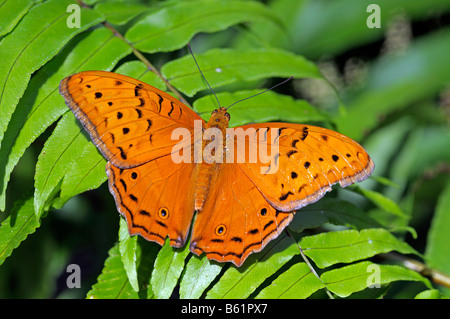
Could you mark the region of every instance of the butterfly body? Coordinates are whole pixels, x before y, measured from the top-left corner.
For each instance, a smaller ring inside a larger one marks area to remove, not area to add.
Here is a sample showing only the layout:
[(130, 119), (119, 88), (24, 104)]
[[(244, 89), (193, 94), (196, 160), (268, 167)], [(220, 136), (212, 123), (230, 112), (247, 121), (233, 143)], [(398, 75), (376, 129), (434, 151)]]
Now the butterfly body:
[[(60, 92), (69, 107), (89, 134), (93, 142), (108, 161), (106, 168), (109, 188), (114, 197), (119, 212), (126, 218), (130, 234), (138, 234), (163, 246), (167, 237), (172, 247), (183, 247), (187, 241), (191, 223), (196, 215), (190, 238), (190, 250), (198, 255), (205, 254), (209, 259), (241, 265), (249, 254), (262, 250), (266, 244), (279, 235), (292, 219), (296, 210), (320, 199), (337, 182), (343, 187), (368, 178), (375, 166), (366, 151), (354, 141), (334, 131), (309, 125), (282, 123), (252, 124), (230, 129), (228, 125), (230, 116), (225, 108), (216, 109), (207, 123), (188, 107), (168, 94), (138, 80), (110, 72), (86, 71), (65, 78), (60, 85)], [(182, 152), (173, 150), (182, 146)]]
[[(195, 210), (200, 211), (202, 208), (208, 194), (210, 186), (212, 180), (216, 180), (220, 167), (221, 164), (214, 160), (214, 156), (218, 152), (222, 152), (222, 157), (223, 159), (226, 152), (226, 139), (222, 139), (222, 143), (212, 150), (210, 157), (206, 156), (205, 160), (201, 160), (204, 156), (200, 155), (195, 167), (194, 172), (199, 172), (196, 174), (194, 173), (191, 179), (196, 185), (196, 191), (194, 196)], [(226, 130), (228, 127), (230, 116), (224, 107), (215, 110), (211, 113), (211, 117), (208, 122), (203, 124), (202, 133), (212, 128), (217, 129), (221, 136), (226, 136)], [(201, 150), (204, 150), (211, 141), (208, 139), (202, 139), (202, 146)], [(216, 137), (212, 137), (213, 140)]]

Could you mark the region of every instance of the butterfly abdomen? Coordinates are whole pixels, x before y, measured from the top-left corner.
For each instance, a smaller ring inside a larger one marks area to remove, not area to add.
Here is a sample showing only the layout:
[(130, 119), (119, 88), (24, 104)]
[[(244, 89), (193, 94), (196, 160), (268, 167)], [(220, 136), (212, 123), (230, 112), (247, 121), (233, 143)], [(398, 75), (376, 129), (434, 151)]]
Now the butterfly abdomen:
[(214, 163), (209, 163), (204, 162), (197, 164), (198, 174), (196, 183), (194, 201), (195, 199), (195, 210), (202, 210), (205, 201), (208, 195), (209, 189), (210, 189), (211, 181), (213, 178), (217, 169), (216, 169), (218, 164)]
[[(222, 137), (222, 145), (211, 144), (216, 146), (214, 146), (210, 153), (206, 152), (205, 151), (209, 143), (214, 143), (208, 138), (204, 139), (202, 145), (202, 151), (203, 157), (201, 162), (197, 164), (197, 175), (195, 191), (195, 210), (202, 210), (205, 201), (208, 195), (211, 183), (216, 177), (220, 165), (223, 163), (226, 146), (226, 142), (225, 137), (230, 117), (225, 108), (220, 108), (213, 111), (208, 122), (204, 127), (204, 132), (211, 128), (220, 130)], [(222, 152), (220, 155), (217, 151)]]

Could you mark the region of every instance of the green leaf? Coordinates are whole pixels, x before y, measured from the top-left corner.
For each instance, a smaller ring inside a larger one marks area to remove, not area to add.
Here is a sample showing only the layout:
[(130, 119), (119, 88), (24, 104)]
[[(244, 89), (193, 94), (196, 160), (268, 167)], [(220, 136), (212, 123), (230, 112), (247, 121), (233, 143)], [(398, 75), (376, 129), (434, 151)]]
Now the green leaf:
[(288, 227), (294, 231), (301, 232), (308, 228), (314, 228), (326, 223), (330, 223), (336, 225), (340, 225), (350, 227), (356, 229), (372, 228), (381, 226), (380, 224), (371, 218), (362, 210), (353, 204), (349, 202), (337, 199), (329, 198), (324, 198), (313, 204), (311, 204), (299, 210), (291, 223)]
[(134, 291), (138, 292), (139, 290), (137, 275), (136, 253), (137, 247), (137, 236), (132, 237), (129, 235), (127, 223), (124, 218), (120, 219), (119, 238), (119, 250), (124, 268), (127, 274), (128, 279)]
[[(296, 2), (298, 8), (289, 7), (282, 13), (287, 15), (286, 20), (292, 21), (288, 24), (291, 35), (294, 50), (312, 57), (319, 57), (325, 53), (329, 55), (336, 55), (356, 46), (382, 39), (389, 24), (401, 13), (405, 14), (409, 19), (420, 20), (425, 19), (429, 13), (429, 8), (439, 11), (448, 12), (450, 6), (447, 0), (433, 0), (425, 2), (420, 0), (397, 1), (385, 0), (374, 1), (368, 0), (361, 0), (356, 2), (351, 0), (338, 0), (330, 2), (326, 0)], [(381, 9), (381, 28), (368, 28), (366, 21), (371, 12), (367, 12), (368, 5), (376, 3)]]
[[(238, 81), (251, 81), (273, 77), (288, 77), (293, 76), (297, 78), (323, 78), (315, 65), (300, 55), (296, 55), (291, 52), (273, 48), (267, 49), (258, 48), (243, 51), (230, 49), (212, 49), (205, 53), (196, 55), (199, 67), (211, 86), (215, 88)], [(179, 59), (168, 62), (161, 69), (162, 74), (178, 89), (189, 96), (193, 96), (196, 92), (207, 89), (207, 87), (191, 55), (187, 55)]]
[(119, 245), (117, 244), (110, 249), (102, 273), (97, 279), (97, 283), (93, 285), (91, 290), (87, 293), (87, 298), (94, 299), (138, 299), (138, 293), (134, 291), (128, 279), (127, 274), (124, 268), (119, 251)]
[(131, 285), (124, 267), (120, 253), (119, 243), (110, 249), (108, 258), (106, 259), (104, 267), (101, 274), (97, 279), (97, 283), (93, 285), (91, 290), (88, 292), (87, 297), (97, 299), (144, 299), (153, 297), (152, 287), (149, 283), (150, 274), (152, 273), (154, 262), (160, 246), (153, 243), (147, 242), (136, 236), (137, 240), (136, 252), (137, 276), (139, 290), (137, 293)]
[(170, 241), (167, 239), (164, 246), (163, 246), (156, 259), (153, 274), (152, 272), (151, 283), (156, 299), (167, 299), (171, 296), (184, 268), (186, 258), (189, 253), (189, 245), (187, 242), (184, 247), (176, 249), (170, 246)]
[(377, 254), (389, 252), (394, 250), (406, 254), (420, 254), (406, 243), (398, 239), (386, 230), (381, 228), (374, 229), (364, 229), (360, 231), (354, 230), (332, 231), (302, 238), (299, 243), (305, 254), (313, 260), (319, 268), (327, 267), (336, 263), (347, 263), (371, 257)]
[(24, 95), (20, 101), (15, 112), (12, 117), (0, 148), (0, 162), (6, 165), (0, 165), (0, 210), (4, 209), (6, 189), (12, 171), (25, 151), (38, 136), (64, 113), (68, 110), (58, 90), (59, 83), (65, 77), (80, 71), (96, 69), (111, 70), (120, 59), (131, 52), (131, 48), (124, 42), (119, 39), (107, 28), (100, 28), (78, 37), (73, 41), (59, 54), (34, 75)]
[[(328, 122), (328, 117), (312, 106), (307, 102), (303, 100), (296, 100), (289, 96), (283, 95), (269, 91), (236, 104), (231, 107), (229, 111), (231, 115), (230, 123), (230, 127), (234, 127), (245, 124), (273, 121), (295, 122), (300, 123), (315, 121), (319, 121)], [(194, 109), (206, 120), (210, 118), (211, 111), (217, 108), (215, 97), (210, 95), (197, 99), (193, 104)], [(246, 97), (252, 96), (264, 90), (247, 90), (231, 93), (225, 92), (216, 94), (222, 106), (227, 106)]]
[(376, 176), (372, 175), (371, 176), (370, 178), (374, 180), (378, 183), (383, 185), (388, 186), (399, 189), (400, 187), (399, 185), (388, 178), (380, 176)]
[(35, 209), (37, 216), (41, 215), (44, 205), (51, 195), (66, 173), (72, 161), (78, 154), (79, 150), (83, 148), (89, 141), (84, 132), (71, 112), (67, 112), (58, 123), (53, 133), (46, 142), (42, 151), (38, 158), (36, 166), (35, 181), (35, 193), (34, 197)]
[(11, 211), (10, 215), (1, 223), (0, 230), (0, 266), (4, 262), (6, 258), (10, 256), (13, 250), (19, 246), (22, 242), (40, 226), (39, 220), (34, 213), (33, 203), (33, 199), (31, 196), (30, 198), (16, 202)]
[(416, 40), (404, 54), (383, 56), (370, 67), (365, 87), (359, 93), (352, 96), (346, 102), (348, 112), (337, 119), (340, 132), (357, 140), (361, 139), (364, 131), (370, 130), (375, 127), (379, 118), (387, 113), (403, 108), (428, 97), (433, 98), (450, 80), (450, 55), (446, 54), (450, 49), (450, 28), (445, 28), (434, 33), (424, 36), (420, 39)]
[(239, 268), (232, 266), (226, 271), (221, 278), (208, 292), (206, 297), (214, 299), (247, 298), (261, 284), (294, 256), (299, 253), (297, 245), (290, 237), (283, 233), (276, 239), (268, 243), (266, 247), (259, 253), (250, 255), (242, 266)]
[(149, 11), (153, 11), (157, 10), (146, 5), (138, 3), (116, 2), (103, 2), (95, 5), (95, 10), (101, 13), (105, 18), (110, 23), (118, 25), (122, 25), (128, 22), (137, 16), (141, 14), (145, 13)]
[[(390, 163), (391, 167), (391, 176), (402, 188), (390, 190), (389, 194), (390, 198), (399, 200), (411, 181), (421, 177), (431, 167), (436, 166), (443, 162), (450, 162), (450, 149), (446, 146), (450, 144), (450, 132), (447, 127), (437, 125), (420, 127), (416, 125), (415, 129), (411, 131), (408, 135), (402, 142), (402, 149), (396, 149), (397, 156), (394, 163)], [(409, 128), (416, 123), (408, 120)]]
[(65, 173), (61, 187), (60, 197), (57, 202), (52, 204), (60, 206), (72, 197), (85, 191), (95, 189), (108, 179), (105, 173), (106, 161), (93, 143), (89, 141), (81, 151), (79, 156), (74, 159)]
[(352, 185), (350, 189), (354, 190), (355, 192), (359, 193), (364, 196), (371, 201), (377, 206), (382, 209), (401, 218), (407, 219), (408, 217), (396, 203), (392, 200), (382, 194), (378, 192), (367, 189), (362, 188), (356, 185)]
[(36, 0), (6, 0), (1, 3), (0, 10), (0, 37), (7, 33), (11, 31), (14, 27), (27, 12), (31, 6), (35, 5)]
[(416, 295), (414, 299), (443, 299), (443, 297), (438, 289), (429, 289), (431, 290), (427, 290), (423, 291)]
[(328, 289), (340, 297), (346, 297), (355, 292), (363, 290), (369, 287), (374, 287), (370, 289), (376, 289), (377, 284), (382, 285), (401, 280), (422, 282), (430, 289), (431, 285), (428, 280), (416, 272), (401, 266), (385, 265), (380, 265), (365, 261), (329, 271), (322, 274), (321, 278), (325, 283)]
[(167, 90), (166, 86), (162, 79), (152, 72), (149, 69), (145, 64), (139, 61), (131, 61), (123, 64), (113, 72), (124, 75), (135, 78), (159, 89), (164, 91)]
[(223, 267), (223, 265), (209, 260), (204, 255), (200, 258), (194, 255), (189, 261), (186, 266), (182, 279), (180, 283), (180, 299), (191, 299), (200, 298), (205, 291), (208, 287), (219, 274)]
[[(37, 70), (58, 53), (61, 48), (74, 36), (101, 21), (102, 17), (94, 11), (82, 8), (80, 13), (83, 18), (81, 28), (68, 28), (66, 22), (68, 14), (66, 10), (68, 5), (74, 2), (67, 0), (51, 0), (34, 7), (29, 11), (12, 32), (2, 39), (0, 49), (0, 92), (0, 144), (3, 139), (3, 135), (19, 100), (23, 94), (33, 72)], [(36, 23), (36, 21), (46, 21), (43, 23)]]
[(307, 298), (315, 292), (325, 287), (325, 284), (320, 281), (311, 271), (306, 263), (297, 263), (281, 274), (267, 287), (260, 292), (256, 297), (256, 299), (303, 299)]
[[(364, 181), (364, 189), (375, 189), (377, 186), (372, 177), (375, 173), (378, 176), (388, 176), (389, 171), (393, 170), (392, 158), (399, 156), (399, 151), (404, 147), (405, 139), (411, 128), (414, 125), (412, 120), (407, 117), (402, 117), (401, 119), (385, 125), (382, 130), (374, 132), (364, 140), (364, 148), (367, 150), (376, 166), (374, 173), (368, 180)], [(391, 200), (396, 198), (390, 195)], [(385, 142), (389, 139), (389, 143)]]
[(137, 49), (150, 53), (163, 51), (164, 52), (175, 50), (184, 47), (196, 33), (205, 32), (209, 33), (223, 30), (231, 26), (239, 23), (262, 20), (274, 23), (281, 25), (277, 18), (263, 5), (257, 2), (239, 1), (225, 1), (196, 0), (194, 1), (183, 1), (163, 8), (146, 16), (127, 31), (125, 38), (133, 44)]
[(425, 255), (427, 260), (430, 265), (450, 275), (450, 245), (447, 244), (450, 242), (450, 234), (447, 227), (450, 225), (450, 183), (447, 183), (447, 185), (441, 193), (438, 200), (430, 229), (428, 233), (428, 237)]

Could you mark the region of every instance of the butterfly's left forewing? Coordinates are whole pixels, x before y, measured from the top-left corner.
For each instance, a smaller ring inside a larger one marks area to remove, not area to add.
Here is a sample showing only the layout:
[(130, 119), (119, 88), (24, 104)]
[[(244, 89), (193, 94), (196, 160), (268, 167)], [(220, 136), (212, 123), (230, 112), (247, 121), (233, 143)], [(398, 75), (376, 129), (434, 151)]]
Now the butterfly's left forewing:
[(90, 135), (92, 140), (107, 160), (117, 167), (126, 168), (135, 167), (172, 152), (173, 147), (176, 142), (172, 138), (172, 131), (177, 128), (185, 128), (192, 132), (194, 127), (194, 120), (204, 121), (195, 112), (168, 94), (138, 80), (111, 72), (97, 71), (85, 71), (73, 75), (62, 80), (60, 84), (60, 92), (69, 107)]

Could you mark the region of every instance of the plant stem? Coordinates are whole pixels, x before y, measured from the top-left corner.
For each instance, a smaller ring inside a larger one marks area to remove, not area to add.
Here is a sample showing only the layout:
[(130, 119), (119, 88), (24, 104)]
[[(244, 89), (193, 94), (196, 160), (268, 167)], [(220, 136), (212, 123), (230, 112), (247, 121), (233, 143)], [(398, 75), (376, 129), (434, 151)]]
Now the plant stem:
[(298, 248), (303, 259), (308, 266), (312, 274), (313, 273), (325, 286), (325, 290), (330, 299), (334, 299), (334, 297), (331, 292), (330, 292), (326, 286), (326, 285), (315, 270), (312, 265), (309, 261), (307, 257), (304, 253), (297, 240), (292, 236), (288, 230), (289, 229), (285, 229), (285, 231), (290, 238), (295, 242)]
[(385, 259), (394, 260), (400, 263), (405, 267), (409, 269), (413, 270), (419, 273), (423, 276), (430, 279), (434, 283), (445, 287), (450, 288), (450, 276), (439, 271), (435, 269), (429, 268), (428, 266), (421, 262), (393, 252), (388, 253), (379, 255)]

